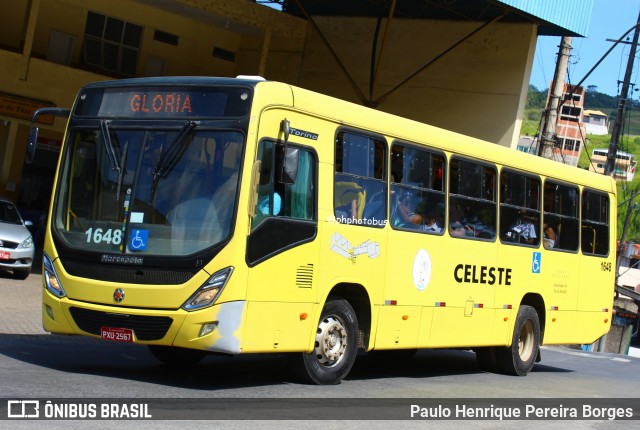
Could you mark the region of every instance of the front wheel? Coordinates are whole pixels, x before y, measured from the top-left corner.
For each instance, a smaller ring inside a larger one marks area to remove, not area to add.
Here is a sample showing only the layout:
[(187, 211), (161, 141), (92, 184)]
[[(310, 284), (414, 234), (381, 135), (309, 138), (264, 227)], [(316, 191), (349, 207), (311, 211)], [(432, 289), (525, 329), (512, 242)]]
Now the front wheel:
[(299, 376), (308, 382), (323, 385), (339, 384), (348, 373), (354, 364), (357, 352), (358, 326), (356, 314), (352, 307), (345, 299), (331, 299), (325, 304), (317, 327), (314, 348), (311, 353), (303, 353), (294, 359), (294, 369)]
[(503, 348), (496, 348), (496, 355), (498, 367), (501, 372), (518, 376), (523, 376), (527, 375), (534, 365), (538, 355), (541, 336), (539, 318), (535, 309), (530, 306), (523, 305), (519, 309), (514, 329), (511, 346)]

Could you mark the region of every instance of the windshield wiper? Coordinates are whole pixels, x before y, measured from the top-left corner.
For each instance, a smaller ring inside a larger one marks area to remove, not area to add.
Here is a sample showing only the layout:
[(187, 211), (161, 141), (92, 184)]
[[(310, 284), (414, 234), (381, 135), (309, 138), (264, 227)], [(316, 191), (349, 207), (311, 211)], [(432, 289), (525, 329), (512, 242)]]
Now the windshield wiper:
[(115, 148), (111, 139), (109, 127), (111, 121), (105, 120), (100, 120), (100, 127), (103, 139), (105, 145), (105, 149), (111, 170), (114, 171), (114, 170), (121, 171), (118, 161)]
[(125, 172), (126, 168), (126, 160), (128, 152), (128, 146), (129, 142), (126, 140), (124, 147), (121, 157), (120, 162), (121, 168), (118, 168), (119, 171), (118, 176), (116, 192), (116, 199), (119, 203), (120, 197), (120, 193)]
[(166, 177), (181, 158), (186, 149), (187, 145), (184, 145), (185, 139), (195, 127), (199, 125), (199, 121), (187, 121), (173, 141), (172, 141), (167, 150), (160, 158), (153, 171), (154, 183), (161, 177)]
[(153, 197), (156, 191), (159, 179), (168, 175), (183, 155), (188, 145), (184, 144), (186, 137), (190, 134), (193, 129), (199, 125), (199, 121), (187, 121), (176, 137), (169, 146), (167, 151), (161, 154), (159, 160), (153, 170), (153, 183), (151, 192)]

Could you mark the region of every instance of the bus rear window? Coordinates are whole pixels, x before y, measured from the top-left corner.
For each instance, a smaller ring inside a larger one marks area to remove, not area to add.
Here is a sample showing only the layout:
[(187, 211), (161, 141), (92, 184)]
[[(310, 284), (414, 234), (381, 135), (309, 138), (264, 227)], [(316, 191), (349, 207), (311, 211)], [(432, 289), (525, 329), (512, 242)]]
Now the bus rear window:
[(244, 87), (205, 88), (192, 87), (128, 87), (124, 88), (92, 88), (84, 90), (77, 101), (74, 113), (75, 117), (130, 118), (157, 118), (196, 117), (216, 118), (225, 117), (242, 117), (249, 114), (251, 103), (251, 89)]

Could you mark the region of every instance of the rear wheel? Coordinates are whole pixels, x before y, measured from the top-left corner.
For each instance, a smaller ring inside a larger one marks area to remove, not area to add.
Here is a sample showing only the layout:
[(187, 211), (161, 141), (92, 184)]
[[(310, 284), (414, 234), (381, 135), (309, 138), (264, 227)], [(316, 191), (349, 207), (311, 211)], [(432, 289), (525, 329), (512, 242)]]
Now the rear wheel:
[(533, 367), (539, 352), (540, 338), (540, 327), (538, 315), (534, 308), (530, 306), (522, 305), (519, 310), (512, 339), (512, 343), (510, 347), (498, 348), (495, 349), (498, 367), (501, 372), (518, 376), (525, 376)]
[(172, 366), (188, 366), (196, 364), (200, 361), (207, 355), (206, 351), (183, 348), (165, 346), (155, 345), (148, 345), (149, 349), (154, 357), (163, 363)]
[(331, 299), (325, 304), (316, 332), (314, 350), (310, 353), (303, 353), (294, 359), (294, 369), (299, 376), (308, 382), (327, 385), (338, 384), (348, 373), (354, 364), (357, 352), (358, 324), (355, 312), (349, 303), (342, 299)]

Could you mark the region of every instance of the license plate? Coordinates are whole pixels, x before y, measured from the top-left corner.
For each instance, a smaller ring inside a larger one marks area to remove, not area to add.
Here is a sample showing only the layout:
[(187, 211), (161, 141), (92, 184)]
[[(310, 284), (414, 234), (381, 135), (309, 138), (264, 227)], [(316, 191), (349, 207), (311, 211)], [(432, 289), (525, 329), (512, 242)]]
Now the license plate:
[(8, 252), (0, 251), (0, 260), (6, 260), (10, 259), (10, 253)]
[(131, 329), (123, 328), (101, 327), (101, 335), (102, 339), (110, 341), (123, 342), (133, 342), (133, 332)]

